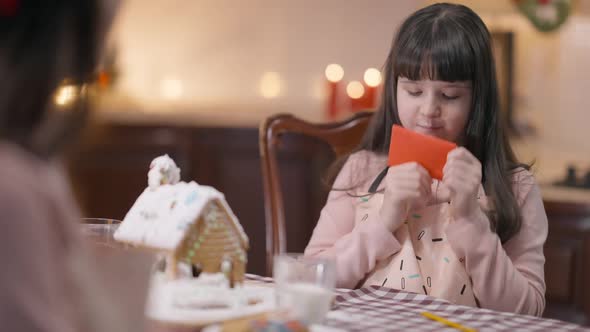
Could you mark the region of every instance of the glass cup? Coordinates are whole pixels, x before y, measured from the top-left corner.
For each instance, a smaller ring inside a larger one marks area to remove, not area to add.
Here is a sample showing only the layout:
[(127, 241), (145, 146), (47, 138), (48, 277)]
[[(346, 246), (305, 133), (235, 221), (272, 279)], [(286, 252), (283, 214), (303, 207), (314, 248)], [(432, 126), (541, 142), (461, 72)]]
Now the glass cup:
[(95, 245), (116, 248), (124, 248), (125, 246), (114, 239), (114, 234), (121, 222), (113, 219), (99, 218), (82, 218), (82, 225), (81, 225), (83, 236)]
[(334, 296), (334, 290), (336, 278), (336, 273), (335, 262), (330, 259), (305, 257), (303, 254), (281, 254), (274, 257), (273, 276), (275, 282), (277, 307), (281, 310), (285, 310), (290, 313), (293, 317), (307, 324), (316, 324), (322, 322), (326, 314), (330, 310)]

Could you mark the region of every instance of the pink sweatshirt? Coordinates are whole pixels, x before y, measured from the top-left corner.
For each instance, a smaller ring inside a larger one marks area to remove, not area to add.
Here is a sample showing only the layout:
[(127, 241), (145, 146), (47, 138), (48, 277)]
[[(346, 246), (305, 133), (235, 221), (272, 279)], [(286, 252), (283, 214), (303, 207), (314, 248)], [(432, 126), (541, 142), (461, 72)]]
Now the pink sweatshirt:
[[(334, 188), (349, 188), (360, 181), (362, 185), (351, 191), (331, 191), (305, 252), (308, 256), (331, 257), (336, 260), (338, 273), (337, 287), (353, 288), (358, 286), (377, 285), (435, 296), (457, 304), (476, 306), (497, 310), (541, 316), (545, 306), (544, 258), (543, 247), (547, 236), (548, 224), (540, 192), (531, 173), (524, 170), (515, 173), (513, 189), (522, 213), (522, 223), (520, 231), (503, 245), (497, 235), (490, 230), (488, 217), (482, 211), (477, 218), (467, 220), (450, 218), (447, 203), (435, 203), (418, 211), (411, 211), (406, 222), (394, 233), (389, 232), (379, 218), (379, 210), (383, 200), (382, 183), (375, 194), (368, 194), (367, 189), (386, 164), (387, 157), (364, 151), (351, 155), (335, 181)], [(487, 209), (489, 203), (481, 186), (478, 199), (483, 211)], [(434, 197), (438, 183), (433, 180), (432, 191)]]

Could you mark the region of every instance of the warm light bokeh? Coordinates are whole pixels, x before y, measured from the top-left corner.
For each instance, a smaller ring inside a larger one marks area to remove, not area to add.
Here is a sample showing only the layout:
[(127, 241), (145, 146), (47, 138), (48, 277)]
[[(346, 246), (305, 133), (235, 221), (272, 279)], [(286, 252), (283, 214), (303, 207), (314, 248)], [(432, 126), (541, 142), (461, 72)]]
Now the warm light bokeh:
[(370, 68), (365, 71), (364, 76), (364, 80), (367, 85), (371, 87), (376, 87), (380, 85), (382, 80), (382, 78), (381, 74), (379, 70), (375, 68)]
[(326, 67), (325, 72), (326, 78), (331, 82), (337, 82), (341, 81), (344, 76), (344, 72), (343, 67), (337, 64), (330, 64)]
[(184, 89), (181, 81), (177, 79), (173, 78), (166, 78), (161, 81), (160, 87), (160, 91), (163, 98), (170, 100), (179, 99), (183, 94)]
[(361, 82), (357, 81), (352, 81), (347, 85), (346, 89), (348, 96), (353, 99), (357, 99), (361, 98), (364, 94), (365, 90)]
[(55, 94), (54, 99), (55, 104), (59, 106), (65, 106), (73, 102), (75, 99), (77, 95), (77, 88), (73, 85), (66, 85), (59, 87)]
[(267, 72), (263, 74), (260, 83), (260, 93), (264, 98), (271, 99), (280, 96), (283, 86), (280, 76), (277, 72)]

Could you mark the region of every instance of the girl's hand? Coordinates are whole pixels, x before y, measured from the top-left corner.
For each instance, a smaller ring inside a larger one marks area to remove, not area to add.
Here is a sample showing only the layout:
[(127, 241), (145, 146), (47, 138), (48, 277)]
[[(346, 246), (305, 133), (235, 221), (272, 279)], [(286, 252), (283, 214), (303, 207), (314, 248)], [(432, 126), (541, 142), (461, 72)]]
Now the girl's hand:
[(482, 179), (482, 166), (478, 159), (464, 147), (459, 147), (450, 152), (447, 157), (447, 162), (443, 169), (442, 187), (440, 189), (440, 196), (442, 196), (451, 203), (451, 212), (455, 218), (467, 218), (473, 216), (480, 208), (477, 199), (478, 192)]
[(387, 228), (392, 232), (396, 231), (406, 218), (410, 210), (424, 207), (431, 194), (431, 184), (432, 180), (427, 171), (417, 163), (413, 162), (399, 165), (390, 168), (384, 179), (385, 188), (384, 199), (380, 211), (380, 219), (385, 223)]

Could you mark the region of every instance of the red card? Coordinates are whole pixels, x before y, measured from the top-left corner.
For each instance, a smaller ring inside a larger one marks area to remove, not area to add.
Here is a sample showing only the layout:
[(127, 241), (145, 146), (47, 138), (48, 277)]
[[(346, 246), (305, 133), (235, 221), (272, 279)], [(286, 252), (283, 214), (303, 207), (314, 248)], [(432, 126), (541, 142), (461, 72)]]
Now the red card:
[(436, 179), (441, 180), (443, 175), (442, 171), (447, 159), (447, 154), (456, 147), (456, 144), (442, 139), (414, 132), (397, 125), (393, 125), (392, 129), (388, 165), (393, 166), (408, 162), (416, 162), (423, 166), (429, 173), (431, 177)]

